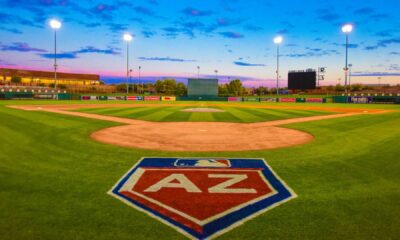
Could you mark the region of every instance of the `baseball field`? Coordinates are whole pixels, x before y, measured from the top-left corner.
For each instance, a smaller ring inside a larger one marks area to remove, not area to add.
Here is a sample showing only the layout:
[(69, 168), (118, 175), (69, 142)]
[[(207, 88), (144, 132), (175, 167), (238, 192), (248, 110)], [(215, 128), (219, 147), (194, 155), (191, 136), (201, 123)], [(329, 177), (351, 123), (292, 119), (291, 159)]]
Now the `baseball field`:
[[(398, 239), (400, 235), (400, 105), (353, 104), (244, 103), (180, 102), (130, 103), (63, 101), (1, 101), (0, 109), (0, 239), (187, 239), (188, 236), (107, 194), (114, 185), (143, 157), (174, 158), (192, 158), (263, 159), (298, 197), (246, 221), (238, 219), (238, 224), (233, 228), (215, 237), (222, 239)], [(196, 209), (191, 200), (186, 205)]]

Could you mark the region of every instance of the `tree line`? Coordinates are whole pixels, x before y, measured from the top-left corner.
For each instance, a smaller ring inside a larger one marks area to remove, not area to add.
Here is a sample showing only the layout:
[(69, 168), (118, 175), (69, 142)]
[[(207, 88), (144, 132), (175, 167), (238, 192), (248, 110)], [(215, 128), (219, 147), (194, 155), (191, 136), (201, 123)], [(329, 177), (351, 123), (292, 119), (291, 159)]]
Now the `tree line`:
[[(129, 84), (129, 93), (142, 94), (146, 93), (149, 94), (168, 95), (183, 96), (187, 96), (187, 88), (185, 84), (177, 81), (174, 79), (167, 78), (169, 79), (158, 80), (154, 83), (134, 84)], [(249, 88), (245, 88), (241, 80), (239, 79), (234, 79), (228, 83), (220, 84), (218, 86), (218, 94), (222, 97), (235, 96), (258, 95), (258, 96), (274, 94), (277, 92), (276, 88), (270, 88), (262, 86)], [(325, 86), (321, 87), (320, 90), (330, 92), (345, 92), (345, 86), (338, 84), (337, 85)], [(353, 84), (347, 87), (349, 91), (356, 91), (373, 90), (376, 88), (360, 84)], [(120, 84), (116, 85), (117, 91), (122, 92), (126, 92), (126, 84)], [(287, 92), (287, 88), (279, 88), (279, 92)]]

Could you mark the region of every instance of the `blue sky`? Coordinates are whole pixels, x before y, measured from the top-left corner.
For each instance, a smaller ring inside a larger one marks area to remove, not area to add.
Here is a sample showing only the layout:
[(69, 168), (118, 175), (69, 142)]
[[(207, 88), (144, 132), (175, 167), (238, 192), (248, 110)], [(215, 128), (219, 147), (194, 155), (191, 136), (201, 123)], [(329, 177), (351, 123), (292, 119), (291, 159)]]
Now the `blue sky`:
[(202, 76), (215, 76), (214, 70), (218, 70), (219, 77), (225, 81), (229, 78), (241, 77), (248, 85), (265, 85), (270, 86), (274, 84), (276, 61), (276, 47), (271, 40), (277, 35), (282, 35), (284, 39), (281, 49), (281, 77), (286, 80), (288, 70), (297, 70), (309, 68), (328, 67), (325, 84), (336, 83), (343, 78), (345, 36), (341, 31), (342, 24), (351, 23), (355, 25), (354, 31), (350, 36), (350, 62), (354, 65), (353, 70), (356, 81), (367, 81), (380, 75), (389, 83), (399, 83), (400, 63), (400, 2), (395, 0), (373, 1), (358, 0), (348, 1), (332, 1), (302, 0), (275, 1), (215, 0), (191, 1), (179, 0), (103, 1), (91, 0), (83, 1), (61, 0), (0, 0), (0, 66), (7, 67), (52, 70), (53, 33), (48, 24), (50, 19), (57, 18), (64, 24), (58, 32), (59, 61), (60, 71), (92, 73), (100, 74), (104, 79), (114, 79), (125, 75), (126, 47), (121, 37), (126, 31), (136, 36), (131, 44), (131, 66), (134, 71), (133, 76), (137, 78), (139, 65), (142, 69), (142, 75), (148, 79), (167, 77), (183, 78), (196, 76), (198, 65)]

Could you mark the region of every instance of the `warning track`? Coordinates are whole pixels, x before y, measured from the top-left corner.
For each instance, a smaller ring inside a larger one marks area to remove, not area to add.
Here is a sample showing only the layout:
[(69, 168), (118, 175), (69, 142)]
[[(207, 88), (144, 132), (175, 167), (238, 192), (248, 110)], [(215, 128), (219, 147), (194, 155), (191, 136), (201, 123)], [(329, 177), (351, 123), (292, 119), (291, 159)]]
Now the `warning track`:
[[(307, 143), (315, 139), (312, 135), (303, 131), (285, 128), (279, 126), (287, 124), (313, 121), (358, 115), (363, 114), (374, 114), (383, 113), (389, 111), (373, 109), (335, 108), (312, 106), (282, 106), (238, 105), (238, 107), (267, 108), (279, 108), (309, 110), (322, 110), (334, 112), (340, 112), (339, 114), (325, 115), (256, 123), (235, 123), (213, 122), (152, 122), (116, 117), (69, 111), (81, 108), (118, 107), (163, 106), (172, 106), (169, 104), (133, 104), (129, 105), (125, 104), (78, 104), (74, 105), (49, 105), (9, 106), (13, 108), (34, 111), (43, 111), (88, 118), (115, 122), (125, 124), (125, 125), (103, 129), (90, 134), (92, 138), (100, 142), (127, 147), (167, 151), (217, 152), (224, 151), (238, 151), (272, 149), (293, 146)], [(174, 106), (193, 106), (193, 104), (174, 104)], [(227, 106), (220, 104), (208, 104), (208, 106)]]

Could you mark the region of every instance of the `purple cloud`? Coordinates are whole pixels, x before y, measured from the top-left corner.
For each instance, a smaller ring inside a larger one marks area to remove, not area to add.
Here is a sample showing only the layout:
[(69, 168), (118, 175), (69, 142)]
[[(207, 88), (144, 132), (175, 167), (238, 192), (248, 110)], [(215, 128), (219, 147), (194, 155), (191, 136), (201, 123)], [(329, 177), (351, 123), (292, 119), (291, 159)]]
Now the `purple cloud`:
[[(74, 59), (78, 58), (77, 54), (75, 53), (70, 52), (66, 52), (64, 53), (60, 53), (56, 55), (57, 57), (57, 59)], [(40, 54), (38, 55), (44, 58), (50, 59), (54, 59), (55, 55), (52, 53), (48, 53), (44, 54)]]
[(219, 18), (217, 21), (217, 26), (222, 27), (226, 27), (235, 25), (240, 24), (245, 20), (241, 19), (237, 19), (223, 18)]
[[(67, 52), (57, 53), (57, 58), (60, 59), (74, 59), (79, 58), (79, 55), (84, 54), (88, 54), (90, 53), (110, 55), (119, 55), (120, 53), (117, 48), (112, 48), (100, 49), (92, 46), (88, 46), (86, 47), (79, 49), (81, 50)], [(38, 54), (43, 58), (51, 59), (55, 57), (54, 53), (46, 53), (44, 54)]]
[(148, 8), (140, 6), (136, 6), (134, 9), (136, 12), (144, 15), (151, 16), (155, 14)]
[(209, 16), (213, 14), (213, 12), (211, 11), (201, 10), (190, 7), (188, 7), (184, 9), (183, 8), (182, 13), (188, 16), (199, 17), (205, 16)]
[(88, 46), (86, 47), (81, 49), (77, 51), (71, 52), (73, 54), (79, 54), (92, 53), (96, 53), (110, 55), (119, 55), (120, 53), (117, 49), (113, 48), (102, 49), (96, 48), (92, 46)]
[(264, 64), (257, 64), (244, 62), (238, 61), (233, 62), (235, 65), (249, 67), (262, 67), (267, 65)]
[(355, 72), (351, 74), (353, 75), (351, 76), (356, 76), (361, 77), (365, 76), (368, 77), (368, 76), (372, 77), (376, 76), (374, 77), (385, 76), (400, 76), (400, 73), (383, 72)]
[(323, 9), (318, 9), (317, 12), (318, 18), (323, 21), (329, 22), (333, 22), (336, 21), (342, 17), (331, 9), (329, 8)]
[(177, 62), (196, 62), (196, 60), (192, 60), (176, 58), (164, 57), (140, 57), (137, 59), (145, 61), (160, 61)]
[(368, 46), (363, 49), (367, 50), (375, 50), (379, 48), (385, 48), (389, 45), (394, 44), (400, 44), (400, 37), (396, 38), (391, 38), (378, 41), (379, 42), (375, 45)]
[(263, 28), (259, 26), (248, 24), (244, 27), (244, 28), (249, 31), (252, 31), (257, 32), (263, 30)]
[(226, 38), (239, 39), (245, 37), (241, 34), (236, 32), (220, 32), (219, 34), (224, 37)]
[(26, 52), (37, 52), (42, 53), (47, 52), (46, 50), (37, 48), (30, 47), (28, 43), (16, 42), (15, 42), (10, 45), (0, 45), (0, 50), (3, 51), (9, 51)]
[(142, 34), (145, 38), (149, 38), (153, 37), (156, 33), (155, 31), (145, 30), (144, 31), (143, 29)]
[(368, 15), (373, 13), (374, 11), (374, 9), (367, 7), (363, 7), (365, 8), (360, 8), (354, 11), (355, 14), (362, 15)]
[(18, 34), (22, 34), (22, 31), (19, 30), (15, 28), (9, 28), (1, 26), (0, 29), (0, 30), (13, 33)]

